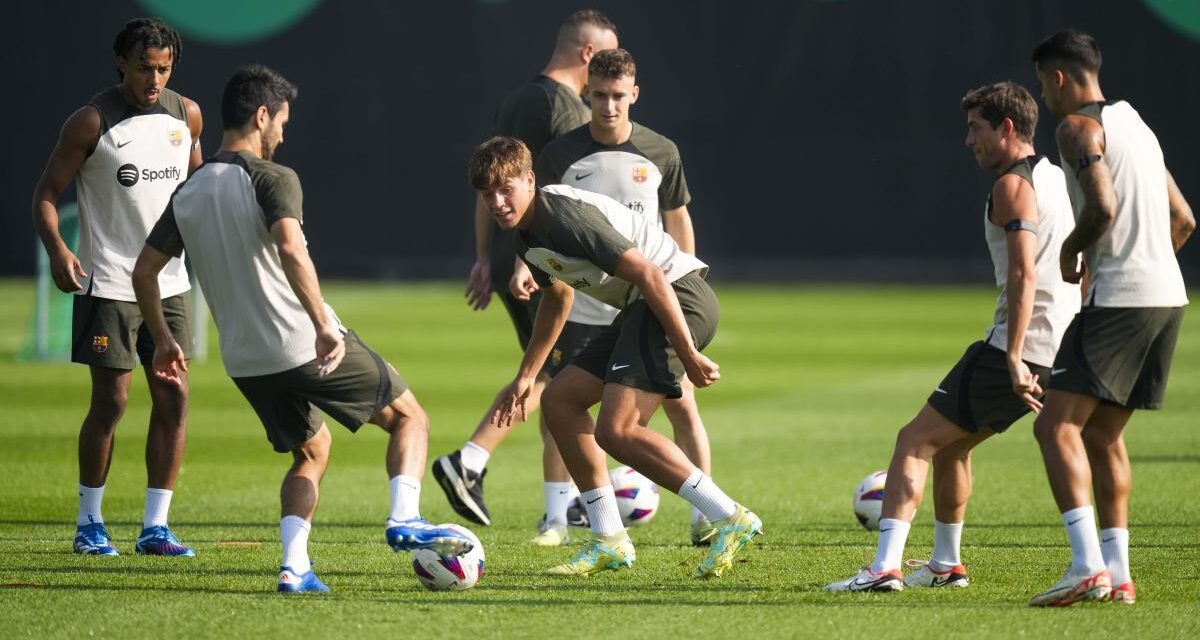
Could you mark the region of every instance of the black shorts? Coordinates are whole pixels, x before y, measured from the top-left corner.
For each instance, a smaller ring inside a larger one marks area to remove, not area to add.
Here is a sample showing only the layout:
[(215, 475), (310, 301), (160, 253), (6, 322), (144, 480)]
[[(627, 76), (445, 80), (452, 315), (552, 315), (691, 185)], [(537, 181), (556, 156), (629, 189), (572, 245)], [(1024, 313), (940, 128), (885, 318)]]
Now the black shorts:
[[(927, 403), (947, 419), (964, 430), (974, 433), (984, 426), (996, 432), (1004, 432), (1015, 422), (1031, 410), (1013, 391), (1005, 351), (980, 341), (969, 346), (962, 357), (928, 398)], [(1049, 368), (1026, 362), (1031, 372), (1038, 377), (1039, 385), (1048, 379)]]
[(407, 390), (407, 385), (393, 367), (368, 347), (351, 330), (345, 337), (345, 356), (337, 369), (323, 377), (319, 376), (317, 359), (293, 369), (273, 374), (233, 378), (234, 382), (258, 415), (275, 450), (282, 453), (291, 451), (314, 436), (323, 422), (320, 412), (324, 412), (353, 432)]
[(1162, 407), (1171, 363), (1184, 311), (1184, 307), (1146, 308), (1117, 308), (1085, 307), (1074, 319), (1066, 331), (1052, 370), (1048, 388), (1079, 393), (1096, 397), (1104, 403), (1134, 409), (1158, 409)]
[(495, 295), (499, 297), (514, 326), (521, 349), (525, 351), (532, 335), (533, 323), (540, 298), (540, 293), (536, 293), (527, 301), (518, 300), (511, 293), (509, 283), (513, 274), (516, 257), (514, 241), (515, 232), (493, 228), (491, 248), (490, 273), (492, 289)]
[[(570, 363), (609, 383), (615, 383), (660, 394), (673, 399), (683, 396), (679, 381), (685, 374), (681, 361), (670, 344), (663, 328), (642, 298), (623, 309), (610, 326), (603, 328)], [(715, 294), (698, 272), (693, 272), (671, 283), (697, 349), (703, 350), (715, 336), (719, 315), (719, 307)]]
[[(152, 362), (155, 347), (152, 338), (144, 324), (139, 306), (134, 302), (120, 301), (80, 294), (74, 296), (73, 304), (71, 361), (78, 363), (121, 370), (133, 370), (139, 362), (145, 366)], [(183, 350), (186, 358), (191, 358), (194, 351), (189, 293), (184, 293), (162, 299), (162, 309), (168, 326), (175, 340)]]
[(609, 325), (596, 325), (572, 322), (568, 321), (559, 336), (543, 369), (552, 378), (559, 374), (567, 365), (571, 363), (580, 352), (606, 329)]

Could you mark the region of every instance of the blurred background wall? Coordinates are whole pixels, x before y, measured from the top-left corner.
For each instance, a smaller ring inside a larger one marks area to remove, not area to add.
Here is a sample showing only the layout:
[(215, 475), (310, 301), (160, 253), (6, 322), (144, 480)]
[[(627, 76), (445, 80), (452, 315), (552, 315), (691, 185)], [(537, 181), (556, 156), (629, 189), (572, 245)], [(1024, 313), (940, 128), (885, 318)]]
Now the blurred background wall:
[[(127, 0), (103, 2), (25, 2), (7, 6), (3, 27), (6, 91), (0, 184), (0, 275), (28, 275), (35, 269), (35, 240), (29, 209), (32, 190), (64, 120), (96, 91), (116, 82), (111, 43), (126, 20), (141, 15), (163, 15), (184, 37), (183, 57), (168, 86), (198, 101), (205, 114), (204, 149), (213, 153), (220, 143), (220, 95), (225, 80), (241, 63), (260, 62), (276, 68), (301, 87), (277, 161), (295, 168), (303, 181), (309, 245), (322, 276), (353, 278), (465, 278), (472, 258), (472, 196), (464, 177), (469, 150), (488, 134), (492, 112), (502, 96), (543, 68), (560, 21), (577, 8), (600, 8), (618, 24), (621, 43), (638, 59), (641, 94), (632, 117), (678, 142), (690, 187), (700, 255), (713, 265), (713, 277), (726, 279), (988, 281), (990, 270), (980, 228), (984, 198), (995, 176), (978, 169), (963, 143), (965, 128), (958, 98), (975, 86), (1003, 79), (1019, 81), (1038, 94), (1029, 53), (1044, 36), (1068, 26), (1096, 35), (1106, 59), (1101, 77), (1107, 98), (1128, 98), (1157, 133), (1181, 189), (1200, 211), (1200, 156), (1195, 152), (1200, 99), (1200, 3), (1193, 0), (1011, 0), (1002, 3), (977, 0), (787, 0), (755, 2), (613, 0), (574, 5), (554, 0), (446, 0), (425, 3), (316, 0)], [(1051, 116), (1043, 110), (1035, 146), (1057, 160)], [(1200, 276), (1200, 251), (1188, 246), (1180, 256), (1187, 273)]]

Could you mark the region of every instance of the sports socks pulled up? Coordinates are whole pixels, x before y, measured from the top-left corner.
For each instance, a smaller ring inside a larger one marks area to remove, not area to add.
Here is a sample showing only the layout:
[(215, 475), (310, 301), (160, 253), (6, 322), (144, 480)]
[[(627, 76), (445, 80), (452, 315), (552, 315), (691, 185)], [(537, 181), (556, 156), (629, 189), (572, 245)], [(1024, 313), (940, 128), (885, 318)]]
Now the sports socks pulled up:
[(1083, 574), (1095, 574), (1105, 569), (1105, 562), (1101, 551), (1099, 537), (1097, 533), (1095, 512), (1092, 504), (1062, 512), (1062, 518), (1070, 544), (1072, 552), (1072, 561), (1071, 568), (1073, 572)]
[(718, 487), (711, 478), (696, 467), (677, 491), (678, 495), (688, 501), (712, 523), (732, 516), (736, 510), (736, 505), (733, 500)]
[(1115, 588), (1131, 581), (1129, 558), (1129, 530), (1124, 528), (1108, 528), (1100, 531), (1100, 545), (1103, 559), (1111, 576), (1112, 584)]
[(144, 529), (156, 526), (167, 526), (168, 514), (173, 494), (171, 490), (163, 489), (147, 488), (143, 524)]
[(569, 482), (544, 482), (544, 503), (547, 523), (554, 523), (565, 526), (568, 508), (571, 501), (576, 493), (572, 491), (573, 484)]
[(599, 537), (609, 536), (624, 530), (624, 526), (621, 519), (612, 485), (608, 484), (581, 493), (581, 498), (589, 518), (592, 533)]
[(460, 460), (463, 467), (478, 474), (482, 473), (485, 468), (490, 457), (490, 452), (483, 447), (469, 440), (460, 450)]
[(393, 526), (405, 521), (414, 519), (419, 517), (419, 503), (421, 487), (421, 482), (414, 477), (403, 475), (397, 475), (390, 480), (390, 511), (388, 519), (388, 526)]
[(103, 523), (101, 507), (105, 486), (95, 487), (87, 487), (83, 485), (78, 485), (79, 500), (77, 518), (77, 525), (82, 526), (93, 523)]
[(303, 575), (311, 569), (311, 564), (308, 552), (308, 543), (311, 526), (309, 522), (299, 516), (291, 515), (282, 518), (280, 522), (283, 555), (282, 566), (289, 568), (298, 575)]
[(934, 527), (935, 531), (933, 552), (929, 563), (934, 570), (941, 572), (948, 571), (961, 564), (961, 539), (963, 523), (945, 523), (935, 520)]

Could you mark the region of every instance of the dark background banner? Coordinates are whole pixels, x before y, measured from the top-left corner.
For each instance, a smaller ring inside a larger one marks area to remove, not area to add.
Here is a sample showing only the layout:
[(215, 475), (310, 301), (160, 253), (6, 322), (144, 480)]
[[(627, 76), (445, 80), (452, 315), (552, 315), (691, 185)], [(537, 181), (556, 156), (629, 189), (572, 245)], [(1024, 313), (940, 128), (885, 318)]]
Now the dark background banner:
[[(1200, 110), (1200, 12), (1180, 0), (1057, 0), (888, 2), (877, 0), (743, 2), (631, 1), (593, 2), (619, 25), (621, 44), (638, 58), (641, 95), (632, 117), (677, 141), (691, 188), (700, 255), (714, 265), (714, 277), (756, 279), (985, 280), (991, 275), (981, 231), (983, 202), (994, 176), (981, 172), (964, 146), (965, 128), (958, 98), (974, 86), (1003, 79), (1019, 81), (1038, 94), (1029, 54), (1041, 38), (1062, 27), (1082, 28), (1097, 36), (1106, 60), (1101, 78), (1108, 98), (1128, 98), (1158, 135), (1181, 190), (1200, 210), (1200, 161), (1194, 122)], [(325, 277), (465, 278), (473, 254), (471, 204), (464, 167), (471, 148), (488, 133), (492, 110), (505, 93), (542, 69), (559, 23), (577, 6), (551, 0), (407, 3), (296, 0), (271, 2), (143, 0), (139, 2), (28, 2), (9, 5), (3, 27), (8, 83), (0, 195), (4, 220), (0, 274), (32, 274), (35, 258), (29, 198), (63, 121), (94, 92), (116, 81), (110, 43), (127, 19), (152, 13), (167, 16), (184, 34), (183, 58), (169, 86), (198, 101), (206, 115), (203, 146), (211, 154), (220, 141), (220, 92), (227, 77), (240, 64), (262, 61), (298, 83), (301, 92), (276, 160), (297, 169), (305, 189), (306, 227), (315, 261)], [(1057, 160), (1051, 117), (1043, 110), (1035, 145)], [(1200, 271), (1200, 252), (1189, 246), (1180, 256), (1188, 272)]]

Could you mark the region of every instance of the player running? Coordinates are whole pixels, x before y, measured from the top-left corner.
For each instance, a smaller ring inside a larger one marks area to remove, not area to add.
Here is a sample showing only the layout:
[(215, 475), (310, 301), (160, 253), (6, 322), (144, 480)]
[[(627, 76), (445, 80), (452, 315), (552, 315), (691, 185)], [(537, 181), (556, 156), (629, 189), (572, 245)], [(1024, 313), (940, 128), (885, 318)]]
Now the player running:
[[(960, 556), (961, 533), (972, 481), (970, 463), (973, 448), (994, 434), (1003, 432), (1028, 412), (1041, 410), (1042, 386), (1067, 325), (1080, 306), (1079, 286), (1064, 282), (1059, 273), (1059, 247), (1075, 225), (1062, 171), (1044, 156), (1037, 156), (1033, 144), (1038, 106), (1028, 91), (1015, 83), (1003, 82), (974, 89), (960, 101), (967, 118), (967, 143), (980, 167), (998, 174), (985, 206), (984, 231), (1000, 293), (992, 325), (982, 341), (972, 344), (930, 396), (915, 418), (899, 431), (885, 486), (878, 546), (874, 562), (854, 576), (825, 586), (824, 591), (898, 591), (908, 587), (967, 587), (969, 578)], [(921, 503), (930, 459), (934, 466), (935, 543), (931, 559), (906, 577), (901, 572), (901, 559), (912, 519)]]
[[(549, 143), (536, 160), (535, 171), (540, 184), (562, 184), (611, 197), (666, 231), (685, 253), (696, 255), (693, 227), (687, 206), (690, 199), (678, 150), (672, 141), (645, 127), (630, 120), (630, 106), (636, 102), (640, 90), (636, 83), (636, 64), (630, 53), (621, 48), (598, 52), (589, 64), (588, 93), (592, 121)], [(589, 296), (575, 297), (565, 326), (551, 353), (547, 369), (552, 376), (562, 371), (583, 348), (611, 324), (620, 311)], [(663, 407), (672, 424), (676, 443), (705, 474), (711, 475), (711, 457), (708, 437), (696, 404), (694, 387), (685, 378), (681, 380), (681, 398), (664, 400)], [(534, 544), (553, 546), (567, 543), (567, 510), (565, 504), (559, 512), (548, 512)], [(716, 532), (700, 511), (693, 506), (691, 518), (691, 538), (693, 545), (705, 545)], [(513, 281), (513, 294), (520, 298), (538, 289), (527, 266), (518, 263)]]
[[(53, 281), (62, 292), (73, 293), (72, 360), (90, 367), (91, 401), (78, 438), (79, 496), (74, 552), (86, 555), (115, 556), (119, 554), (103, 521), (102, 501), (115, 443), (115, 430), (124, 412), (133, 375), (139, 361), (145, 368), (152, 404), (146, 447), (147, 484), (143, 526), (134, 549), (139, 555), (195, 556), (194, 550), (177, 539), (168, 526), (168, 513), (185, 447), (188, 388), (186, 373), (176, 385), (164, 384), (149, 372), (154, 347), (138, 308), (130, 279), (136, 256), (175, 188), (201, 163), (202, 114), (195, 102), (165, 88), (181, 58), (181, 41), (175, 30), (157, 18), (138, 18), (127, 23), (113, 44), (119, 83), (99, 93), (68, 118), (33, 195), (33, 221), (49, 257)], [(157, 285), (169, 329), (187, 359), (192, 353), (188, 276), (181, 258), (167, 262)], [(71, 252), (59, 232), (58, 199), (73, 179), (77, 187), (80, 231), (77, 255)]]
[[(1106, 599), (1131, 605), (1136, 597), (1128, 560), (1128, 501), (1132, 480), (1123, 431), (1135, 409), (1161, 409), (1174, 349), (1187, 297), (1176, 254), (1196, 226), (1191, 210), (1166, 167), (1159, 141), (1128, 101), (1106, 101), (1098, 80), (1102, 57), (1093, 37), (1071, 30), (1055, 33), (1036, 47), (1032, 56), (1046, 106), (1060, 121), (1056, 136), (1077, 220), (1076, 228), (1067, 238), (1061, 252), (1061, 276), (1069, 282), (1090, 281), (1082, 311), (1070, 325), (1051, 372), (1044, 409), (1034, 424), (1052, 491), (1072, 549), (1071, 564), (1062, 579), (1029, 602), (1034, 606), (1065, 606), (1081, 600)], [(1099, 537), (1089, 489), (1093, 489), (1099, 513)]]
[[(623, 311), (614, 322), (577, 355), (547, 386), (543, 411), (567, 468), (580, 490), (594, 538), (570, 561), (546, 571), (552, 575), (586, 575), (633, 565), (636, 553), (623, 525), (605, 463), (605, 451), (659, 485), (673, 490), (697, 507), (718, 528), (707, 557), (693, 575), (713, 578), (731, 567), (733, 555), (762, 531), (759, 517), (733, 501), (671, 441), (646, 426), (663, 399), (682, 395), (678, 380), (686, 374), (697, 387), (707, 387), (719, 378), (718, 366), (700, 352), (714, 337), (719, 309), (714, 293), (704, 280), (708, 265), (682, 250), (657, 224), (606, 196), (559, 185), (536, 188), (530, 152), (518, 139), (497, 137), (480, 144), (469, 161), (468, 176), (501, 229), (517, 229), (516, 249), (532, 271), (543, 294), (530, 341), (515, 379), (502, 394), (497, 413), (498, 425), (509, 426), (515, 416), (525, 417), (534, 383), (569, 315), (576, 289)], [(594, 423), (587, 410), (600, 402), (599, 419)]]
[[(559, 29), (553, 54), (543, 71), (506, 98), (495, 115), (493, 135), (514, 137), (523, 141), (536, 159), (542, 148), (553, 139), (586, 123), (591, 114), (581, 98), (588, 76), (588, 63), (597, 52), (618, 47), (616, 26), (604, 15), (596, 10), (580, 10), (571, 15)], [(510, 316), (522, 350), (527, 346), (539, 297), (536, 292), (517, 298), (508, 287), (518, 259), (513, 247), (513, 232), (497, 228), (483, 203), (477, 197), (475, 217), (476, 260), (471, 271), (467, 292), (468, 303), (478, 310), (487, 307), (494, 289)], [(490, 455), (511, 431), (497, 428), (491, 421), (497, 406), (494, 401), (462, 449), (434, 460), (433, 472), (455, 512), (474, 523), (489, 525), (492, 518), (484, 500), (483, 481)], [(547, 514), (562, 512), (577, 494), (543, 421), (540, 428), (543, 445), (544, 496)], [(536, 410), (548, 374), (540, 375), (528, 401), (530, 411)], [(544, 530), (539, 523), (539, 538)]]
[(154, 342), (153, 374), (165, 384), (181, 385), (187, 368), (184, 352), (169, 331), (159, 300), (158, 273), (186, 246), (220, 334), (220, 346), (225, 369), (257, 413), (276, 452), (291, 452), (294, 460), (281, 488), (283, 564), (278, 580), (279, 592), (329, 591), (311, 568), (307, 541), (330, 451), (332, 437), (321, 416), (322, 410), (354, 432), (365, 422), (376, 424), (389, 434), (386, 458), (391, 500), (385, 538), (395, 551), (429, 548), (446, 555), (467, 552), (473, 544), (455, 530), (432, 526), (419, 516), (420, 481), (425, 467), (429, 419), (399, 374), (353, 332), (344, 328), (323, 300), (302, 227), (302, 191), (295, 171), (271, 161), (289, 119), (297, 88), (273, 70), (258, 65), (242, 68), (227, 82), (222, 101), (223, 137), (221, 149), (176, 192), (148, 238), (134, 268), (133, 279), (137, 299)]

